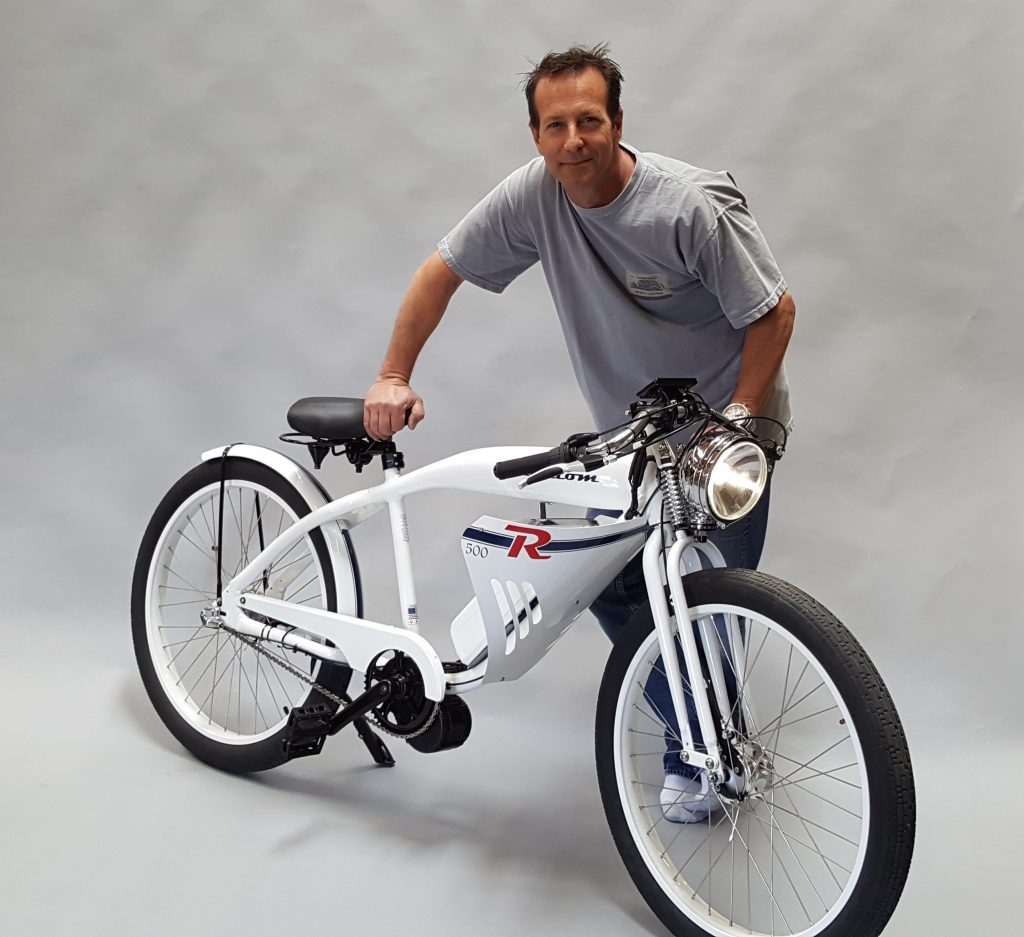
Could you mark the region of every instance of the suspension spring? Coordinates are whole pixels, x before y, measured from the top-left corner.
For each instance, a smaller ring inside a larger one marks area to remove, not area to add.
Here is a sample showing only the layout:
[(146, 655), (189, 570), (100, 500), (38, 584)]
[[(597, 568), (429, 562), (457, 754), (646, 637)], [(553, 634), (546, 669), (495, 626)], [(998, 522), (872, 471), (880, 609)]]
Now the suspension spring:
[(689, 519), (689, 512), (680, 486), (677, 469), (673, 466), (659, 466), (658, 473), (659, 481), (670, 517), (675, 530), (680, 530), (687, 526)]

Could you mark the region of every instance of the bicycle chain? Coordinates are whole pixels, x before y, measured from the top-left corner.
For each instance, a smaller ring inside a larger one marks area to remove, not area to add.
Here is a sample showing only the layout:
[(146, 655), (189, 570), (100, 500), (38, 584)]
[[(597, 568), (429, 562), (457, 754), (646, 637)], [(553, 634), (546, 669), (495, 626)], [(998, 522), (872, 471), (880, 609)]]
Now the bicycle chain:
[(293, 665), (263, 648), (257, 640), (233, 631), (225, 627), (225, 630), (257, 652), (267, 658), (275, 664), (301, 681), (307, 684), (313, 689), (340, 707), (347, 706), (345, 700), (317, 682), (311, 677)]
[(439, 714), (440, 710), (440, 705), (435, 702), (433, 710), (431, 714), (423, 726), (411, 733), (402, 733), (396, 732), (380, 720), (377, 716), (375, 712), (371, 711), (370, 716), (374, 725), (382, 731), (390, 736), (406, 740), (415, 738), (426, 732), (434, 722)]
[[(345, 707), (348, 703), (293, 665), (263, 648), (257, 640), (224, 628), (256, 652), (266, 657), (275, 664), (301, 681), (340, 707)], [(436, 719), (440, 711), (440, 706), (436, 701), (433, 710), (423, 726), (411, 733), (402, 733), (396, 732), (379, 718), (372, 709), (369, 715), (374, 725), (385, 733), (393, 737), (404, 739), (415, 738), (427, 731)]]

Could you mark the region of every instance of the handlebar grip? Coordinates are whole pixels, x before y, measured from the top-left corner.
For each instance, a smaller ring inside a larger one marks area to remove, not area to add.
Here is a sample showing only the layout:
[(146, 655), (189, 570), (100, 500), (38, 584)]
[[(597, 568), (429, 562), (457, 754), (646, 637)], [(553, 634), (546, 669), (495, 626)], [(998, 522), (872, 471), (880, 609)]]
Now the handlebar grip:
[(560, 445), (546, 452), (495, 463), (494, 474), (497, 479), (507, 479), (531, 474), (544, 468), (573, 460), (573, 456), (564, 451), (564, 447)]

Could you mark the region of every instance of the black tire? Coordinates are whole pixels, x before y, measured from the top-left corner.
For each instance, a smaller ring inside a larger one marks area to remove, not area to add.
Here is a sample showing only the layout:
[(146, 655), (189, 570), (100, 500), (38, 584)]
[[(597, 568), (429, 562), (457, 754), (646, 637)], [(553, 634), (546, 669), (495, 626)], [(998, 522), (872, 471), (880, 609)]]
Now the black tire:
[[(637, 888), (666, 927), (678, 937), (712, 934), (801, 933), (823, 937), (877, 937), (894, 911), (909, 872), (915, 833), (915, 795), (911, 762), (903, 730), (888, 691), (859, 643), (828, 610), (794, 587), (757, 571), (717, 569), (686, 576), (684, 584), (690, 611), (732, 606), (740, 650), (734, 671), (744, 673), (747, 693), (734, 710), (744, 709), (743, 739), (762, 743), (771, 765), (758, 794), (739, 801), (711, 791), (716, 810), (701, 823), (670, 823), (660, 803), (665, 739), (650, 722), (658, 708), (650, 703), (648, 678), (659, 652), (649, 608), (640, 609), (614, 645), (601, 683), (596, 720), (597, 767), (602, 800), (614, 841)], [(760, 699), (775, 700), (766, 688), (777, 690), (780, 715), (770, 722), (760, 720)], [(835, 736), (837, 743), (806, 760)], [(727, 641), (718, 637), (723, 660)]]
[[(179, 480), (161, 501), (143, 537), (134, 572), (131, 604), (133, 643), (142, 680), (160, 718), (179, 742), (199, 759), (222, 770), (240, 773), (265, 770), (285, 762), (283, 743), (288, 711), (292, 708), (331, 701), (301, 680), (222, 629), (201, 626), (198, 611), (211, 603), (216, 593), (215, 549), (222, 465), (220, 459), (199, 464)], [(224, 467), (226, 488), (222, 565), (225, 584), (244, 555), (252, 556), (293, 520), (310, 512), (309, 503), (287, 480), (263, 464), (230, 456)], [(266, 592), (272, 583), (292, 581), (281, 587), (286, 598), (338, 611), (334, 572), (324, 537), (319, 528), (306, 536), (249, 591)], [(258, 642), (269, 653), (303, 672), (337, 695), (346, 691), (352, 671), (346, 665), (324, 663), (266, 642)], [(231, 715), (232, 703), (236, 706), (233, 729)]]

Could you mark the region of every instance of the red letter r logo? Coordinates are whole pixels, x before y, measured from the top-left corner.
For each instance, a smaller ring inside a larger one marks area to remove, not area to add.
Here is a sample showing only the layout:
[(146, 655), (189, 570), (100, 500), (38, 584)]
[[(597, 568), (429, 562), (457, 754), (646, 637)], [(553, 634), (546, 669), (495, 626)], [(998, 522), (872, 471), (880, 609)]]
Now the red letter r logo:
[[(551, 534), (545, 531), (511, 524), (507, 524), (506, 529), (517, 533), (507, 555), (511, 558), (517, 558), (524, 549), (529, 559), (544, 560), (551, 558), (542, 555), (537, 551), (550, 542), (552, 538)], [(531, 542), (527, 542), (528, 538), (533, 538)]]

